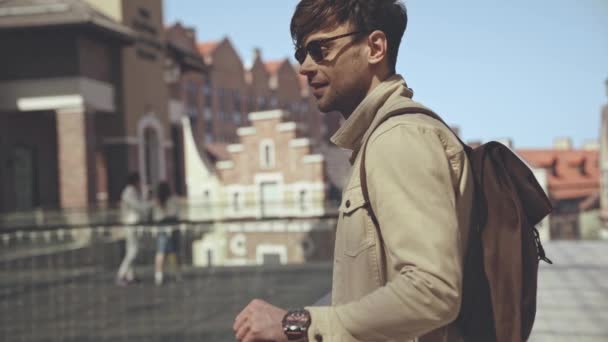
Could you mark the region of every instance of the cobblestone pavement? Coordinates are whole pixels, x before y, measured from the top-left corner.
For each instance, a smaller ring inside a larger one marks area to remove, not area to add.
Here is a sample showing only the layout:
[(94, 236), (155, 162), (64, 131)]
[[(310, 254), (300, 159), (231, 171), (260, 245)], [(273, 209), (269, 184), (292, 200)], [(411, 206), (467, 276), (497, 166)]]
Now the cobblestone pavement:
[(141, 283), (127, 287), (117, 287), (113, 282), (114, 271), (85, 268), (61, 272), (49, 272), (37, 271), (34, 277), (29, 272), (0, 272), (0, 342), (39, 342), (62, 341), (79, 342), (104, 341), (147, 342), (234, 341), (232, 326), (236, 314), (252, 299), (257, 297), (284, 307), (298, 307), (313, 303), (327, 293), (331, 283), (331, 266), (327, 264), (311, 264), (300, 266), (282, 266), (247, 268), (209, 269), (185, 269), (181, 281), (171, 280), (161, 286), (153, 285), (152, 269), (140, 269)]
[[(162, 286), (153, 286), (152, 271), (149, 267), (140, 268), (143, 282), (127, 289), (113, 285), (113, 269), (101, 267), (73, 267), (65, 269), (31, 269), (28, 262), (21, 267), (0, 268), (0, 341), (20, 342), (65, 341), (170, 341), (174, 342), (199, 341), (233, 341), (231, 326), (235, 314), (255, 296), (284, 307), (296, 307), (313, 303), (327, 292), (331, 283), (331, 264), (317, 264), (255, 268), (202, 269), (190, 268), (184, 270), (182, 282), (171, 281)], [(594, 242), (554, 242), (546, 245), (546, 250), (554, 265), (542, 265), (539, 280), (539, 295), (537, 319), (530, 342), (563, 341), (608, 342), (608, 243)]]
[(539, 278), (539, 292), (537, 317), (530, 342), (608, 342), (608, 242), (597, 242), (554, 242), (546, 244), (545, 248), (554, 265), (541, 264), (541, 270)]

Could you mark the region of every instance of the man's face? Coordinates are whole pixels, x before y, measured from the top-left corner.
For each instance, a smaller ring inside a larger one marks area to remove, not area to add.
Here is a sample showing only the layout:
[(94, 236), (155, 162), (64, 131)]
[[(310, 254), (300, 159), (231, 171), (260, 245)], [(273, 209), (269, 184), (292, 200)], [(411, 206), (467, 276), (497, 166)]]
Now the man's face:
[[(371, 78), (371, 74), (367, 60), (367, 46), (365, 38), (355, 40), (355, 36), (349, 36), (328, 42), (322, 47), (324, 60), (316, 61), (308, 54), (300, 67), (300, 73), (308, 78), (308, 82), (317, 101), (319, 109), (323, 112), (339, 111), (345, 116), (350, 115), (365, 96)], [(312, 41), (334, 37), (355, 31), (351, 24), (345, 24), (314, 32), (304, 39), (303, 47)]]

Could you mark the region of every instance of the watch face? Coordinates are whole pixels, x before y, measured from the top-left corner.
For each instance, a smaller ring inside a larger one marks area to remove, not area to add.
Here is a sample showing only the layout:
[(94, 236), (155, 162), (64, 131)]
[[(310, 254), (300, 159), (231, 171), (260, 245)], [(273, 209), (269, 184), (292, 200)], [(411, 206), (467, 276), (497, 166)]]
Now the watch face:
[(305, 337), (307, 333), (307, 330), (311, 322), (310, 315), (309, 311), (303, 310), (296, 310), (292, 311), (289, 311), (285, 316), (283, 320), (283, 329), (289, 340), (296, 340)]
[(306, 313), (308, 312), (300, 311), (293, 311), (295, 312), (290, 312), (287, 316), (287, 323), (296, 325), (305, 326), (309, 321), (309, 314)]

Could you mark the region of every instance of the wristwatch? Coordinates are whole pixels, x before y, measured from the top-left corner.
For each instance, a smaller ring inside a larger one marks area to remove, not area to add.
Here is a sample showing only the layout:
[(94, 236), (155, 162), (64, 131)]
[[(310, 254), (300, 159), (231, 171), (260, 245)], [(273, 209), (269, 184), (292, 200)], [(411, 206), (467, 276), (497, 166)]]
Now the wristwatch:
[(309, 327), (311, 323), (311, 317), (309, 311), (302, 309), (298, 309), (296, 310), (291, 310), (287, 312), (282, 321), (283, 330), (285, 334), (290, 341), (302, 339), (307, 337), (307, 332)]

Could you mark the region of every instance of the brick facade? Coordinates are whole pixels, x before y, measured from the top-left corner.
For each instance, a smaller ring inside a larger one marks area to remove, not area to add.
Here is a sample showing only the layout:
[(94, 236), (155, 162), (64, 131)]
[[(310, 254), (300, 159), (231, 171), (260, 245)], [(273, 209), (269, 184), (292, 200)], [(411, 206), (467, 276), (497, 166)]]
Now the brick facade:
[(315, 98), (310, 95), (306, 78), (297, 72), (297, 66), (292, 65), (288, 59), (264, 61), (259, 49), (254, 50), (254, 58), (250, 67), (244, 69), (242, 61), (228, 38), (218, 41), (198, 43), (199, 50), (211, 68), (210, 77), (206, 80), (201, 93), (205, 120), (211, 122), (205, 137), (205, 142), (235, 143), (237, 138), (236, 129), (248, 125), (247, 113), (264, 110), (282, 109), (290, 113), (289, 120), (299, 123), (304, 135), (311, 139), (312, 145), (316, 146), (328, 140), (328, 132), (334, 132), (337, 128), (335, 115), (324, 116), (318, 111)]
[(205, 79), (203, 87), (199, 93), (202, 98), (203, 108), (203, 118), (205, 129), (204, 141), (208, 143), (213, 142), (231, 143), (237, 140), (236, 129), (246, 123), (247, 101), (248, 88), (246, 83), (242, 60), (227, 37), (218, 42), (199, 43), (199, 51), (204, 57), (206, 62), (210, 67), (209, 76)]
[(63, 110), (57, 111), (57, 135), (59, 174), (60, 204), (62, 208), (85, 208), (89, 201), (89, 165), (87, 156), (89, 151), (87, 139), (87, 116), (83, 109), (76, 109), (74, 110)]

